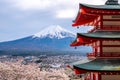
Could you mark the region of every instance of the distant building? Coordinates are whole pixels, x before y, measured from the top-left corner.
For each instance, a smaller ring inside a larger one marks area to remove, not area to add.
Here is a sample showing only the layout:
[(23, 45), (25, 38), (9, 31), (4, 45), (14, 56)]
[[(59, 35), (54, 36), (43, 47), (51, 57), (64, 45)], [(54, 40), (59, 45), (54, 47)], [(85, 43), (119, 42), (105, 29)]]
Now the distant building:
[(60, 68), (61, 66), (61, 64), (51, 64), (51, 67), (54, 68)]

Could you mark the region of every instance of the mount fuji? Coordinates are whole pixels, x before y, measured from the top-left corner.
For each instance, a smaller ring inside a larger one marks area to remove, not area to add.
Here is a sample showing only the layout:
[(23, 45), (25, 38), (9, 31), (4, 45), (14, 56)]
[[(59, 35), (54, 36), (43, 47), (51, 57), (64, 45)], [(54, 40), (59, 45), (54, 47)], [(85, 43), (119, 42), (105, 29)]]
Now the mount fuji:
[(32, 51), (30, 50), (41, 51), (52, 51), (65, 50), (69, 50), (73, 49), (69, 46), (71, 42), (72, 41), (73, 41), (75, 37), (75, 34), (63, 28), (58, 25), (52, 25), (54, 26), (50, 26), (35, 34), (27, 37), (11, 41), (5, 42), (1, 42), (0, 45), (0, 50), (27, 50)]

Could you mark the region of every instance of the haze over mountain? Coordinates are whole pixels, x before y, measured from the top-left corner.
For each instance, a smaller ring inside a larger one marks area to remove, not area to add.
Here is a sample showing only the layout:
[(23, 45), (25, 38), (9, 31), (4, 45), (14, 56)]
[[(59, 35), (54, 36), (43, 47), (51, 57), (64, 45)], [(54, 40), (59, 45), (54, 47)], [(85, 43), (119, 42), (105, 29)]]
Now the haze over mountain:
[(75, 34), (63, 28), (58, 25), (53, 25), (51, 26), (50, 26), (35, 34), (24, 38), (11, 41), (5, 42), (0, 43), (0, 50), (29, 50), (44, 51), (48, 51), (63, 50), (69, 50), (74, 49), (69, 46), (72, 40), (73, 41), (75, 37)]

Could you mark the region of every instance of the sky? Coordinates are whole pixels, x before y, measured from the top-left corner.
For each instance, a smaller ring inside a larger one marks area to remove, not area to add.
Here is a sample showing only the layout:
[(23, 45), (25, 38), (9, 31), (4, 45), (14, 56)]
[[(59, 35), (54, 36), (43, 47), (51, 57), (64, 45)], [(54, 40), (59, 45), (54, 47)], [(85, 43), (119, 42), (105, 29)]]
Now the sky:
[(78, 12), (79, 7), (79, 3), (83, 3), (90, 4), (99, 5), (104, 4), (106, 0), (0, 0), (0, 42), (8, 41), (17, 39), (32, 35), (36, 33), (41, 31), (42, 29), (47, 27), (51, 25), (59, 25), (69, 30), (74, 32), (76, 29), (71, 26), (72, 22), (76, 17)]

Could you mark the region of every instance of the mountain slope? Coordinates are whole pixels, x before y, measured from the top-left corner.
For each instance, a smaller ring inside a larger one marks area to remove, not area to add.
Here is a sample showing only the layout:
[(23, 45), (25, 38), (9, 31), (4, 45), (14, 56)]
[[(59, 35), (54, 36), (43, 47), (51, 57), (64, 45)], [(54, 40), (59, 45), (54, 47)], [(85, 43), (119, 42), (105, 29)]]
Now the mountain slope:
[(11, 41), (0, 43), (0, 50), (30, 50), (43, 51), (47, 51), (62, 50), (66, 50), (71, 49), (69, 45), (70, 45), (71, 41), (73, 41), (75, 37), (75, 35), (71, 32), (67, 30), (62, 28), (63, 27), (57, 26), (51, 26), (47, 28), (38, 33), (34, 34), (35, 35), (30, 36), (20, 39), (12, 41)]

